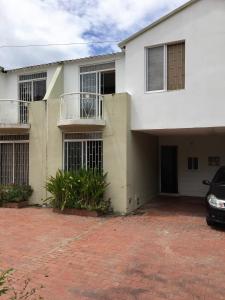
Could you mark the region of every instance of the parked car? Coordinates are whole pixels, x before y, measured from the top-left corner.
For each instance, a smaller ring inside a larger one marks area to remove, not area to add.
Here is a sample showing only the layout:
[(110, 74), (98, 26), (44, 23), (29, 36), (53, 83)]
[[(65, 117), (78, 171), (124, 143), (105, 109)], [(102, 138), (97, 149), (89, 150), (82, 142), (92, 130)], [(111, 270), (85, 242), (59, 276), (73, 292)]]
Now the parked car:
[(208, 180), (204, 180), (203, 183), (204, 184), (209, 186), (209, 190), (206, 196), (205, 201), (206, 201), (207, 213), (206, 221), (209, 226), (215, 225), (218, 224), (224, 224), (225, 226), (225, 166), (223, 166), (219, 168), (219, 169), (216, 173), (212, 181), (211, 182)]

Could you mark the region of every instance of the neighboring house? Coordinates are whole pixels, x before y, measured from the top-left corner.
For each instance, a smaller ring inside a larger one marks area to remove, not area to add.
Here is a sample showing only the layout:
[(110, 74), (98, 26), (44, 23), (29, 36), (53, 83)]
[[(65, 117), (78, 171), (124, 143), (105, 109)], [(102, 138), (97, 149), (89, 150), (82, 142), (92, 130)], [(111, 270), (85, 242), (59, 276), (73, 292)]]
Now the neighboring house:
[(207, 190), (201, 183), (203, 179), (211, 179), (218, 167), (225, 164), (225, 9), (225, 0), (192, 0), (119, 44), (123, 52), (118, 53), (10, 70), (1, 70), (0, 77), (0, 141), (0, 184), (15, 183), (29, 183), (34, 189), (31, 203), (41, 203), (47, 196), (44, 187), (47, 178), (56, 173), (57, 169), (73, 170), (82, 167), (98, 168), (108, 172), (109, 186), (106, 197), (110, 198), (115, 211), (125, 213), (133, 210), (158, 194), (196, 196), (203, 196)]

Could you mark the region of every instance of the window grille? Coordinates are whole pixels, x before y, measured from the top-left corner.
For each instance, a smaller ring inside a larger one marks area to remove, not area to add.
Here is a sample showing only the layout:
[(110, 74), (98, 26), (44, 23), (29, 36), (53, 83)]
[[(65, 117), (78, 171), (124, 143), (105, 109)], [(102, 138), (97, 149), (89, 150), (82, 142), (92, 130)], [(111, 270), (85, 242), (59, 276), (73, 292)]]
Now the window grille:
[(100, 172), (103, 168), (103, 144), (102, 137), (101, 133), (72, 133), (70, 134), (65, 134), (64, 145), (64, 169), (67, 171), (77, 170), (83, 168), (98, 169)]
[(27, 141), (29, 140), (29, 136), (28, 134), (26, 135), (0, 135), (0, 141), (16, 141), (18, 140)]
[(65, 140), (84, 140), (86, 139), (91, 140), (102, 139), (102, 133), (100, 132), (80, 132), (78, 133), (65, 133)]
[[(19, 75), (19, 100), (25, 101), (28, 102), (34, 101), (38, 101), (43, 99), (46, 93), (46, 86), (47, 72), (42, 72), (40, 73), (39, 73)], [(19, 106), (19, 113), (20, 123), (25, 124), (28, 122), (28, 107), (26, 103), (20, 103)]]
[(80, 73), (93, 72), (105, 70), (115, 69), (115, 62), (107, 62), (109, 63), (105, 63), (93, 65), (81, 66), (80, 69)]
[(47, 77), (47, 72), (43, 72), (39, 73), (29, 74), (19, 75), (19, 81), (24, 81), (38, 79), (44, 79), (42, 78), (46, 79)]
[(30, 102), (31, 101), (36, 101), (41, 100), (44, 98), (46, 91), (46, 86), (47, 72), (43, 72), (41, 73), (37, 73), (24, 75), (20, 75), (19, 78), (19, 99), (21, 100)]
[(11, 184), (28, 184), (29, 180), (29, 145), (28, 140), (20, 140), (21, 136), (15, 137), (17, 136), (12, 136), (13, 139), (9, 139), (9, 136), (5, 136), (5, 140), (1, 135), (0, 148), (0, 184), (4, 185)]

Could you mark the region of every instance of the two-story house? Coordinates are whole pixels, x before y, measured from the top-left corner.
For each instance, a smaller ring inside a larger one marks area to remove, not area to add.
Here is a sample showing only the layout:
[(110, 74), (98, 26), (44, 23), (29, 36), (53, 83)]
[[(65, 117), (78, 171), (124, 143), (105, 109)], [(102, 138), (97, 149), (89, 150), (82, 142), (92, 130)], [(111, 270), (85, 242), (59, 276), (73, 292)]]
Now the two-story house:
[(106, 196), (111, 199), (114, 210), (123, 213), (131, 211), (159, 194), (193, 196), (203, 196), (207, 190), (201, 183), (203, 179), (211, 179), (218, 167), (225, 164), (225, 81), (225, 0), (192, 0), (120, 43), (121, 52), (111, 54), (9, 70), (0, 69), (0, 184), (17, 183), (29, 183), (35, 191), (30, 202), (39, 204), (46, 198), (45, 183), (48, 177), (55, 174), (57, 169), (74, 170), (83, 167), (104, 169), (108, 174), (109, 187)]

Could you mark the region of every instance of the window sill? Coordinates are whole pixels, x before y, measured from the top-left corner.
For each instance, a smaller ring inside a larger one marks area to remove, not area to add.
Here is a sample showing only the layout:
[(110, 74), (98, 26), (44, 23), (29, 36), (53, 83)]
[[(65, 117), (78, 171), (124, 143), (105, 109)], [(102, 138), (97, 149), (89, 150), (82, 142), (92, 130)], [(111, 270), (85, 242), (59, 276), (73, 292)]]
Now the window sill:
[(150, 91), (145, 91), (144, 94), (152, 94), (163, 93), (170, 92), (168, 93), (175, 92), (181, 92), (186, 90), (185, 87), (184, 89), (172, 90), (164, 90)]

